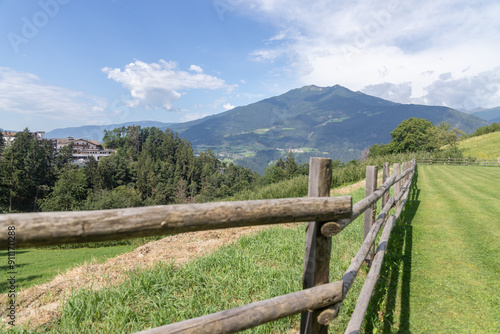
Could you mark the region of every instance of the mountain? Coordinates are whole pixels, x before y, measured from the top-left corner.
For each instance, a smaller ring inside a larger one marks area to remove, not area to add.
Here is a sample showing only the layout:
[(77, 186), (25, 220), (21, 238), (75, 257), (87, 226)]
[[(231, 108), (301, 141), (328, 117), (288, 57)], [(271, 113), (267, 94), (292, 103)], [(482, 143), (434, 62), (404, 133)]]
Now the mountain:
[(495, 107), (497, 108), (488, 109), (473, 113), (473, 115), (481, 118), (485, 120), (493, 123), (500, 122), (500, 107)]
[(446, 122), (468, 133), (472, 133), (477, 128), (489, 123), (475, 116), (445, 107), (399, 104), (359, 92), (354, 92), (344, 87), (338, 85), (331, 87), (305, 86), (274, 97), (190, 122), (170, 124), (158, 122), (134, 122), (102, 126), (88, 126), (76, 128), (57, 129), (47, 133), (46, 137), (76, 137), (101, 140), (105, 130), (128, 125), (155, 126), (163, 130), (169, 128), (190, 141), (197, 152), (210, 149), (222, 160), (231, 161), (262, 173), (270, 162), (292, 151), (298, 163), (308, 162), (310, 156), (328, 157), (346, 162), (353, 159), (360, 159), (363, 150), (375, 144), (387, 143), (391, 140), (390, 133), (401, 121), (410, 117), (426, 118), (435, 124)]
[(65, 138), (69, 137), (85, 139), (92, 140), (96, 140), (101, 142), (104, 135), (104, 130), (110, 130), (124, 126), (140, 125), (142, 127), (151, 127), (166, 128), (172, 125), (172, 123), (167, 123), (152, 121), (139, 121), (135, 122), (130, 122), (118, 124), (104, 125), (92, 125), (76, 127), (72, 127), (55, 129), (45, 134), (45, 137), (49, 139), (54, 138)]
[(361, 93), (337, 85), (332, 87), (308, 86), (292, 90), (284, 94), (198, 120), (185, 123), (174, 124), (170, 128), (191, 142), (197, 151), (201, 151), (210, 148), (221, 158), (226, 158), (258, 171), (263, 171), (269, 162), (291, 150), (300, 162), (307, 162), (310, 156), (325, 156), (344, 161), (359, 159), (364, 149), (376, 143), (381, 144), (391, 141), (390, 133), (401, 121), (410, 117), (426, 118), (435, 124), (446, 122), (468, 133), (489, 123), (477, 117), (445, 107), (399, 104)]

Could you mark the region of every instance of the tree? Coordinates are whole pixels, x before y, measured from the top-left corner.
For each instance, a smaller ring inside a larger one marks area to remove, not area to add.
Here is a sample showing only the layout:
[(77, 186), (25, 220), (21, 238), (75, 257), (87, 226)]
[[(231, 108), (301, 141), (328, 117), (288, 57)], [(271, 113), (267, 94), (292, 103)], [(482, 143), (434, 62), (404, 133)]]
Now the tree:
[(47, 189), (53, 182), (51, 159), (51, 147), (46, 143), (41, 144), (32, 136), (27, 128), (25, 130), (16, 134), (14, 142), (5, 151), (3, 155), (0, 167), (0, 183), (4, 189), (3, 195), (0, 200), (9, 212), (18, 211), (31, 211), (36, 210), (37, 202), (40, 196), (43, 196), (44, 189)]
[(455, 147), (457, 143), (461, 137), (465, 136), (465, 133), (463, 131), (456, 128), (451, 128), (450, 123), (440, 123), (430, 131), (431, 136), (436, 142), (437, 149), (447, 145), (451, 147)]
[(73, 159), (73, 142), (72, 142), (62, 147), (62, 148), (55, 156), (54, 160), (56, 168), (57, 173), (58, 173), (64, 169), (64, 168), (70, 164)]
[(403, 121), (390, 133), (392, 139), (391, 146), (392, 144), (391, 151), (395, 153), (407, 152), (430, 151), (436, 149), (435, 143), (432, 139), (432, 134), (431, 132), (434, 127), (432, 123), (426, 119), (414, 118), (410, 118)]
[(296, 173), (298, 169), (298, 167), (295, 161), (295, 159), (292, 153), (293, 152), (289, 152), (286, 159), (285, 164), (285, 171), (286, 177), (287, 179), (291, 179)]
[(376, 144), (372, 145), (369, 149), (369, 157), (383, 156), (386, 155), (391, 154), (392, 151), (391, 150), (392, 146), (390, 142), (389, 144), (379, 144), (381, 145)]
[(98, 163), (92, 155), (91, 155), (87, 161), (86, 163), (86, 167), (84, 168), (84, 172), (86, 176), (87, 183), (90, 188), (97, 189), (100, 185), (100, 180), (98, 172)]
[(4, 140), (2, 132), (0, 130), (0, 156), (1, 156), (3, 149), (5, 145), (5, 140)]
[(87, 181), (85, 173), (80, 169), (73, 168), (69, 165), (61, 174), (53, 189), (52, 193), (45, 199), (41, 201), (40, 207), (41, 207), (43, 211), (71, 211), (80, 209), (81, 205), (87, 196)]

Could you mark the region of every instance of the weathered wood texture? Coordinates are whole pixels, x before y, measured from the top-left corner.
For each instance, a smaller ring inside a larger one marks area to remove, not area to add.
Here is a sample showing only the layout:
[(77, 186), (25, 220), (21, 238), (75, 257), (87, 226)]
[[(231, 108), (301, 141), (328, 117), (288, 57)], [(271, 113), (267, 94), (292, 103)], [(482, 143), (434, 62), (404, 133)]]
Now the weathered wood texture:
[[(144, 207), (112, 210), (10, 214), (0, 215), (0, 230), (7, 230), (7, 226), (15, 225), (16, 229), (16, 244), (17, 248), (47, 245), (114, 240), (157, 235), (165, 235), (185, 232), (257, 225), (276, 224), (288, 222), (319, 221), (328, 221), (351, 216), (352, 198), (346, 197), (323, 198), (319, 197), (265, 200), (209, 203)], [(7, 234), (0, 234), (0, 247), (7, 249)]]
[[(307, 224), (303, 281), (303, 288), (306, 289), (316, 286), (328, 283), (329, 279), (329, 269), (331, 250), (331, 238), (323, 236), (320, 229), (325, 220), (316, 220)], [(332, 163), (331, 159), (319, 158), (311, 158), (310, 161), (308, 197), (316, 197), (329, 196), (331, 186), (332, 174)], [(316, 319), (318, 314), (318, 310), (314, 310), (301, 313), (301, 333), (327, 333), (328, 327), (318, 323)]]
[[(381, 183), (385, 183), (389, 177), (390, 175), (390, 166), (388, 162), (384, 162), (383, 167), (383, 182)], [(385, 207), (385, 205), (388, 201), (390, 196), (389, 192), (385, 192), (382, 198), (382, 207)]]
[[(399, 176), (400, 176), (401, 172), (401, 164), (399, 163), (395, 163), (393, 166), (393, 171), (394, 175)], [(400, 193), (401, 188), (401, 184), (399, 181), (394, 184), (394, 192), (395, 196)], [(398, 206), (398, 201), (396, 201), (395, 203), (396, 209)]]
[[(391, 197), (382, 210), (373, 226), (356, 255), (351, 262), (351, 264), (341, 279), (344, 283), (343, 289), (344, 299), (350, 289), (359, 271), (368, 252), (375, 240), (381, 227), (386, 219), (389, 211), (395, 204), (398, 201), (402, 198), (401, 202), (402, 204), (395, 214), (398, 218), (405, 204), (409, 192), (407, 190), (411, 186), (413, 172), (415, 167), (414, 159), (408, 169), (396, 178), (394, 179), (394, 183), (400, 180), (407, 174), (411, 175), (409, 179), (404, 186), (403, 189), (396, 198)], [(338, 302), (338, 303), (331, 305), (318, 316), (318, 321), (323, 324), (329, 324), (337, 315), (343, 302)]]
[(389, 190), (392, 185), (394, 185), (402, 179), (406, 175), (414, 170), (414, 165), (398, 175), (394, 174), (390, 176), (382, 186), (376, 191), (369, 196), (365, 198), (353, 205), (352, 212), (352, 216), (349, 218), (339, 220), (326, 223), (322, 226), (321, 231), (325, 236), (333, 236), (339, 233), (355, 219), (368, 208), (375, 203)]
[(152, 329), (138, 332), (144, 334), (177, 333), (205, 333), (209, 334), (220, 333), (231, 333), (255, 327), (262, 324), (285, 317), (293, 315), (309, 309), (313, 309), (322, 308), (342, 300), (342, 281), (331, 283), (262, 301), (208, 315)]
[[(376, 166), (366, 166), (366, 176), (365, 197), (368, 197), (377, 190), (377, 185), (378, 167)], [(374, 203), (365, 210), (364, 215), (364, 222), (363, 241), (365, 239), (375, 221), (376, 209), (376, 203)], [(369, 267), (374, 255), (374, 247), (370, 247), (370, 249), (365, 260)], [(385, 195), (388, 192), (384, 192)]]
[(379, 245), (371, 268), (367, 276), (363, 286), (356, 306), (345, 332), (350, 334), (359, 333), (361, 328), (361, 325), (364, 319), (368, 305), (372, 295), (374, 287), (378, 280), (389, 237), (396, 220), (395, 216), (391, 216), (386, 225), (383, 231)]
[[(402, 194), (401, 204), (396, 213), (396, 215), (392, 215), (387, 222), (382, 233), (373, 262), (359, 296), (358, 301), (345, 332), (347, 334), (356, 334), (360, 332), (362, 323), (364, 319), (373, 291), (378, 280), (390, 235), (395, 224), (401, 213), (408, 196), (410, 187), (412, 180), (412, 174), (406, 182), (403, 189)], [(344, 288), (344, 297), (346, 293)]]
[[(352, 260), (350, 265), (342, 277), (343, 285), (343, 292), (344, 296), (347, 294), (355, 280), (360, 269), (363, 263), (374, 243), (380, 229), (387, 217), (389, 210), (394, 206), (394, 199), (392, 196), (383, 208), (376, 221), (372, 226), (356, 255)], [(339, 303), (332, 306), (327, 310), (321, 313), (318, 319), (319, 322), (325, 325), (329, 324), (336, 317), (341, 304)]]

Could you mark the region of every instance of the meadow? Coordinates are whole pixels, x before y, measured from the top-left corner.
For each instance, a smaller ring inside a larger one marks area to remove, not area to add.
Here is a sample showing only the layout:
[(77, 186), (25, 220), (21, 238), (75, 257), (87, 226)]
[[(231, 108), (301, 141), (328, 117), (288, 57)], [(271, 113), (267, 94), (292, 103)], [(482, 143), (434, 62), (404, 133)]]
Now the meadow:
[(463, 140), (458, 143), (458, 148), (463, 150), (464, 156), (473, 156), (479, 159), (484, 159), (495, 160), (500, 157), (500, 132), (493, 132), (481, 136), (473, 137)]

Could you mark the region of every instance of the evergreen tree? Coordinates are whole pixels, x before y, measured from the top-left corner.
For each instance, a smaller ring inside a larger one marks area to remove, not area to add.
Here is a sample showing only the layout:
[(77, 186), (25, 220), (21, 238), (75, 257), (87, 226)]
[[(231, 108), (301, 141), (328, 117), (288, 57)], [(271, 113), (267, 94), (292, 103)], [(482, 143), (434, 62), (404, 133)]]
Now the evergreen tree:
[(56, 182), (52, 192), (46, 199), (42, 200), (40, 206), (43, 211), (68, 211), (80, 209), (83, 202), (87, 197), (87, 179), (83, 170), (74, 168), (68, 165), (62, 172), (57, 182)]
[(5, 146), (5, 140), (1, 131), (0, 132), (0, 157), (2, 153)]
[(27, 128), (25, 130), (16, 134), (15, 139), (11, 146), (5, 150), (0, 167), (2, 169), (0, 173), (2, 187), (5, 187), (4, 196), (1, 200), (3, 201), (3, 206), (8, 208), (8, 212), (19, 211), (31, 211), (36, 210), (37, 200), (43, 191), (44, 187), (50, 185), (51, 179), (51, 155), (50, 151), (46, 145), (40, 145), (37, 140), (32, 136)]

